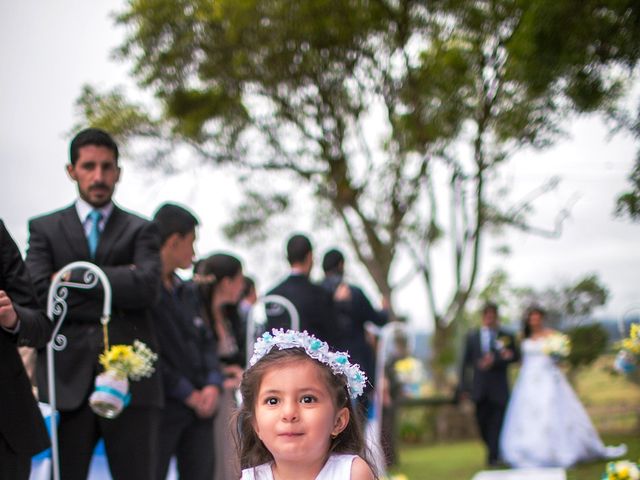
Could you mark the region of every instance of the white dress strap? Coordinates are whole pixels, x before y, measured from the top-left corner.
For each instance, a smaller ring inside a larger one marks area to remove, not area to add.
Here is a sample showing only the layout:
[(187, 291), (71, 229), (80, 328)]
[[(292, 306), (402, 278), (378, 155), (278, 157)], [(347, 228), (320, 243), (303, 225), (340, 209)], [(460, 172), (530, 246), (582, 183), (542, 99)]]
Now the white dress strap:
[(316, 480), (350, 480), (351, 476), (351, 467), (353, 462), (357, 455), (341, 454), (332, 454), (328, 459), (324, 467), (316, 478)]

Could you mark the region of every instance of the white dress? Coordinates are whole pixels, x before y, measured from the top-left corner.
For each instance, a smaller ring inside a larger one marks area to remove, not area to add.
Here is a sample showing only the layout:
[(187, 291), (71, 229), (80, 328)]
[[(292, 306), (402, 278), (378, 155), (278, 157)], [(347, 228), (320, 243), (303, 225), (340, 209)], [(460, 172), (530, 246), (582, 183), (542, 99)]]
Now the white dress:
[[(358, 455), (338, 454), (332, 454), (328, 459), (324, 466), (316, 478), (316, 480), (350, 480), (351, 476), (351, 466), (353, 461)], [(241, 480), (274, 480), (271, 468), (272, 462), (255, 467), (249, 468), (242, 470), (242, 475)]]
[(525, 339), (522, 344), (522, 366), (511, 396), (505, 416), (500, 441), (501, 456), (506, 463), (516, 468), (543, 467), (568, 467), (582, 461), (608, 457), (617, 457), (626, 453), (626, 446), (612, 447), (605, 447), (580, 401), (563, 374), (550, 356), (543, 352), (543, 339)]

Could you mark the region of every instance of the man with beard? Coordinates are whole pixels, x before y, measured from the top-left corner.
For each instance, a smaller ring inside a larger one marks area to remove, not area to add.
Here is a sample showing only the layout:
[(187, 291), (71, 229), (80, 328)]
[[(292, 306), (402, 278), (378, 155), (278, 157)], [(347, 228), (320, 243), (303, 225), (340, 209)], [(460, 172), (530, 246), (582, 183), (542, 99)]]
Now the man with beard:
[[(158, 298), (160, 283), (159, 237), (155, 225), (138, 216), (123, 210), (113, 203), (112, 196), (120, 176), (117, 145), (108, 133), (93, 127), (79, 132), (70, 144), (70, 161), (66, 172), (77, 185), (79, 197), (71, 206), (31, 220), (29, 226), (29, 244), (26, 262), (38, 295), (44, 303), (53, 275), (69, 263), (82, 260), (94, 263), (104, 271), (112, 287), (112, 316), (109, 326), (110, 344), (132, 344), (136, 338), (158, 352), (149, 309)], [(156, 447), (163, 396), (160, 376), (156, 373), (131, 385), (131, 403), (116, 419), (106, 419), (94, 414), (88, 403), (96, 375), (100, 373), (98, 357), (104, 348), (100, 319), (103, 301), (101, 289), (95, 288), (89, 290), (71, 289), (67, 297), (68, 313), (60, 332), (68, 341), (65, 349), (55, 353), (57, 404), (59, 410), (60, 468), (62, 479), (86, 479), (93, 450), (99, 438), (104, 438), (107, 457), (112, 476), (119, 479), (155, 479)], [(47, 394), (46, 357), (39, 354), (37, 374), (39, 391), (42, 397)], [(71, 280), (81, 273), (74, 272)]]

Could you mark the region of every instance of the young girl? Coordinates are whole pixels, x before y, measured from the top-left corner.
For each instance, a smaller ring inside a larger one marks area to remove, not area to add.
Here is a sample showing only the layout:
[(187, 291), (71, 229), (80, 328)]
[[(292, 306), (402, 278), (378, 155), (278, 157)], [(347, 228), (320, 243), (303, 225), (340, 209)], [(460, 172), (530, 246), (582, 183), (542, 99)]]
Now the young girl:
[(256, 342), (250, 366), (244, 373), (241, 388), (243, 402), (238, 414), (239, 437), (238, 442), (243, 480), (373, 480), (377, 477), (371, 464), (366, 458), (363, 433), (350, 401), (363, 393), (366, 377), (358, 366), (349, 363), (347, 354), (329, 351), (328, 345), (305, 332), (274, 330), (270, 333), (266, 333)]

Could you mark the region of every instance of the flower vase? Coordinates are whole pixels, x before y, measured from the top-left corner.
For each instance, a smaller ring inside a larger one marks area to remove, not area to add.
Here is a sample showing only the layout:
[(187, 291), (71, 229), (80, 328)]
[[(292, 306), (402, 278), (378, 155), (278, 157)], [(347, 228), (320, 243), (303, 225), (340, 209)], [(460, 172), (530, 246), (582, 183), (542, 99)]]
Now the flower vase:
[(618, 352), (618, 353), (614, 361), (614, 369), (619, 372), (625, 375), (628, 380), (636, 384), (640, 384), (640, 369), (638, 365), (638, 361), (634, 355), (626, 351), (622, 350)]
[(129, 385), (128, 379), (114, 371), (110, 370), (102, 373), (97, 376), (95, 380), (95, 387), (94, 391), (89, 398), (89, 403), (91, 408), (96, 414), (109, 419), (117, 417), (121, 412), (130, 402)]

